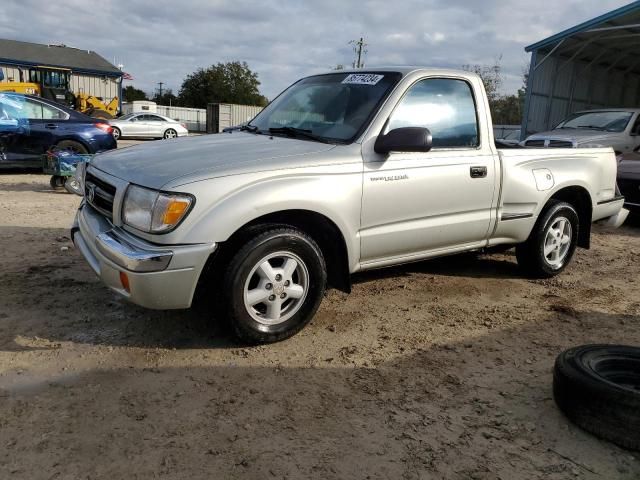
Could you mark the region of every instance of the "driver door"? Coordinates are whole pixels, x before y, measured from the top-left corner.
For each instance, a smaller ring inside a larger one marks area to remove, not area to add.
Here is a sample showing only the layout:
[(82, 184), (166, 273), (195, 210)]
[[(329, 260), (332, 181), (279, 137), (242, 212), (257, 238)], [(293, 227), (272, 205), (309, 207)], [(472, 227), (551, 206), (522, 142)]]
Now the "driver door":
[(395, 152), (385, 155), (372, 153), (364, 158), (364, 176), (361, 223), (361, 261), (363, 265), (383, 262), (408, 261), (415, 257), (427, 256), (431, 252), (468, 249), (485, 246), (491, 221), (496, 179), (495, 155), (489, 146), (481, 146), (475, 103), (471, 87), (465, 80), (452, 78), (429, 78), (416, 82), (400, 101), (388, 120), (385, 132), (400, 127), (425, 127), (430, 129), (433, 139), (433, 149), (425, 153), (407, 153)]
[(145, 115), (138, 115), (131, 118), (127, 121), (122, 123), (122, 135), (129, 137), (139, 137), (144, 136), (145, 127), (144, 123), (142, 119)]

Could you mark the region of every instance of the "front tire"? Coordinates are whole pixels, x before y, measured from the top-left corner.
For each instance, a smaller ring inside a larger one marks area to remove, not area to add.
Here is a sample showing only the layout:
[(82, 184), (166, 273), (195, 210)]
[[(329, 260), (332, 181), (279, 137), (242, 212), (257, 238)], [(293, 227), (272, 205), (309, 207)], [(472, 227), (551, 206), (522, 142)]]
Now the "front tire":
[(566, 202), (552, 200), (543, 211), (535, 225), (527, 241), (516, 247), (516, 256), (519, 266), (530, 276), (537, 278), (550, 278), (562, 272), (570, 262), (574, 254), (578, 239), (579, 223), (579, 217), (574, 207)]
[(326, 287), (326, 265), (321, 251), (315, 241), (303, 232), (291, 227), (274, 227), (256, 235), (245, 243), (229, 262), (222, 284), (226, 300), (227, 317), (236, 336), (241, 340), (252, 344), (276, 342), (291, 337), (302, 329), (313, 317), (321, 302)]
[(112, 135), (116, 141), (120, 139), (122, 135), (121, 130), (117, 127), (113, 127)]

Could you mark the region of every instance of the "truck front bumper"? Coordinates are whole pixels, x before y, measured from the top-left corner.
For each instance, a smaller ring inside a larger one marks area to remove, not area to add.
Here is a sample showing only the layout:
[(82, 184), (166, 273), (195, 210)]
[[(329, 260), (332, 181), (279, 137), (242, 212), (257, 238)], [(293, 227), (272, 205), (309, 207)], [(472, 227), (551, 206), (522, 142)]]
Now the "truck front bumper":
[(209, 257), (215, 251), (216, 243), (162, 246), (150, 243), (132, 235), (121, 228), (116, 227), (103, 216), (87, 205), (82, 205), (77, 213), (71, 232), (72, 241), (96, 274), (108, 287), (133, 303), (152, 309), (177, 309), (190, 308), (201, 272)]

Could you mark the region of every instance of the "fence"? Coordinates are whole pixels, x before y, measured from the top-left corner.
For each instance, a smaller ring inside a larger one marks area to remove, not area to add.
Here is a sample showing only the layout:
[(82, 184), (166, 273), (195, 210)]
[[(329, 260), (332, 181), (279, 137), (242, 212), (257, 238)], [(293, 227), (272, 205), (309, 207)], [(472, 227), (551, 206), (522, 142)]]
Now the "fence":
[(198, 132), (206, 132), (206, 110), (193, 108), (167, 106), (157, 105), (157, 113), (177, 120), (186, 125), (188, 130)]
[(207, 109), (203, 109), (180, 107), (157, 105), (153, 102), (147, 101), (142, 102), (128, 102), (123, 104), (123, 114), (145, 111), (151, 113), (157, 113), (179, 121), (187, 126), (188, 130), (195, 132), (220, 133), (224, 128), (238, 125), (246, 122), (250, 120), (262, 110), (262, 107), (232, 104), (209, 104)]
[(264, 107), (243, 105), (218, 103), (213, 103), (207, 105), (207, 127), (206, 129), (207, 133), (219, 133), (226, 128), (239, 125), (247, 122), (257, 115)]

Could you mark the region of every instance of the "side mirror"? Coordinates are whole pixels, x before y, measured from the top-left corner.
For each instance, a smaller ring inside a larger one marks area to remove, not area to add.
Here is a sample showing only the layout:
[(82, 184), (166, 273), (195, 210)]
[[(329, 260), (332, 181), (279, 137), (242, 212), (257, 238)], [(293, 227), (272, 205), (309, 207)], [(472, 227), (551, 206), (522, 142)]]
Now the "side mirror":
[(640, 124), (639, 122), (633, 129), (631, 133), (632, 136), (640, 136)]
[(429, 129), (420, 127), (402, 127), (390, 131), (385, 135), (379, 135), (375, 142), (374, 149), (376, 153), (382, 154), (386, 154), (393, 151), (398, 152), (427, 152), (431, 150), (432, 146), (432, 136)]

